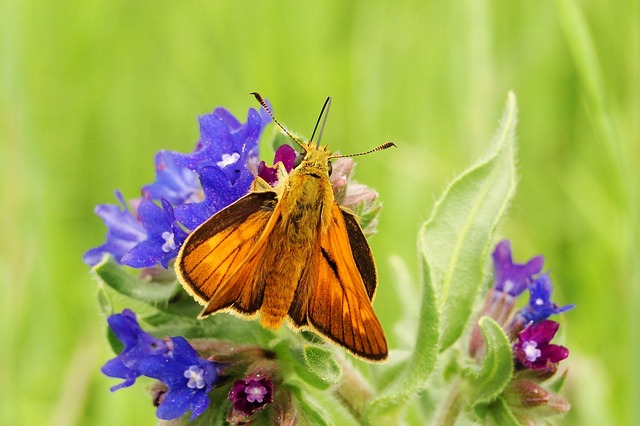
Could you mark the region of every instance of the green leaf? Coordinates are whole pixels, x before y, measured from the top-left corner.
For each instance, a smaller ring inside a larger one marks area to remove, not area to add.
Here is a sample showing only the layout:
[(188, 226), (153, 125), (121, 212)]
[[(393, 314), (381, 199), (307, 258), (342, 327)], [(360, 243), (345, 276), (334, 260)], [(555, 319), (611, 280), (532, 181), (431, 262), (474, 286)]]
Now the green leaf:
[(501, 123), (493, 144), (487, 155), (453, 181), (436, 204), (430, 218), (423, 226), (419, 235), (418, 245), (422, 262), (422, 299), (418, 329), (413, 355), (403, 362), (404, 368), (388, 386), (372, 402), (366, 419), (372, 424), (394, 422), (407, 401), (425, 389), (436, 362), (438, 348), (443, 351), (459, 338), (468, 319), (479, 289), (483, 282), (484, 262), (495, 228), (515, 191), (516, 184), (513, 146), (515, 134), (516, 112), (515, 96), (510, 93)]
[(484, 260), (490, 246), (494, 231), (515, 192), (516, 184), (514, 153), (514, 142), (517, 110), (515, 96), (510, 92), (500, 126), (492, 147), (486, 156), (451, 182), (435, 206), (430, 218), (423, 226), (419, 235), (419, 248), (428, 265), (433, 285), (436, 290), (437, 308), (440, 315), (440, 350), (445, 350), (459, 338), (469, 319), (473, 305), (484, 278)]
[(110, 256), (106, 256), (102, 261), (92, 269), (104, 283), (121, 294), (137, 300), (143, 301), (150, 304), (158, 304), (165, 303), (179, 291), (180, 287), (177, 281), (167, 282), (153, 282), (139, 279), (132, 274), (119, 264)]
[(500, 326), (492, 319), (488, 317), (484, 317), (480, 319), (479, 323), (485, 342), (485, 354), (480, 367), (469, 371), (467, 374), (472, 396), (469, 398), (472, 405), (488, 403), (494, 400), (501, 394), (512, 378), (513, 374), (513, 353), (507, 336)]
[(342, 377), (342, 370), (335, 358), (331, 350), (315, 345), (304, 345), (303, 352), (304, 360), (306, 365), (311, 372), (327, 384), (335, 384), (339, 383)]

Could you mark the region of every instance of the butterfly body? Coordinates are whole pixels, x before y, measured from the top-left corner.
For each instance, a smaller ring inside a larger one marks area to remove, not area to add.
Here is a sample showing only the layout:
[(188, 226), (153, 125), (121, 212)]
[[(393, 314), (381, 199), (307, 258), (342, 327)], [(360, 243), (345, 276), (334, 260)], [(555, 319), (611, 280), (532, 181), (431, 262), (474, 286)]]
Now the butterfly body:
[[(332, 187), (329, 180), (328, 165), (329, 151), (324, 147), (317, 149), (312, 144), (307, 149), (309, 159), (305, 158), (302, 162), (276, 189), (279, 206), (294, 206), (290, 209), (276, 208), (272, 217), (273, 229), (267, 237), (266, 245), (270, 248), (269, 252), (264, 254), (259, 272), (260, 281), (264, 282), (264, 295), (261, 310), (262, 315), (261, 320), (263, 325), (270, 328), (279, 328), (287, 316), (300, 282), (305, 282), (309, 279), (301, 276), (314, 260), (314, 255), (318, 248), (319, 236), (326, 232), (331, 218), (331, 211), (323, 207), (335, 204)], [(303, 302), (307, 292), (301, 289), (296, 305)]]
[(228, 312), (250, 319), (260, 316), (262, 326), (276, 330), (284, 323), (294, 330), (310, 329), (343, 347), (355, 355), (369, 361), (383, 361), (387, 356), (387, 345), (382, 328), (373, 310), (372, 304), (377, 285), (377, 273), (372, 254), (355, 215), (340, 208), (335, 200), (329, 176), (331, 153), (327, 147), (310, 142), (303, 143), (296, 140), (302, 147), (304, 158), (289, 174), (278, 164), (278, 184), (273, 188), (258, 176), (249, 193), (213, 216), (193, 231), (185, 241), (175, 262), (176, 273), (184, 287), (204, 308), (200, 317), (222, 312)]

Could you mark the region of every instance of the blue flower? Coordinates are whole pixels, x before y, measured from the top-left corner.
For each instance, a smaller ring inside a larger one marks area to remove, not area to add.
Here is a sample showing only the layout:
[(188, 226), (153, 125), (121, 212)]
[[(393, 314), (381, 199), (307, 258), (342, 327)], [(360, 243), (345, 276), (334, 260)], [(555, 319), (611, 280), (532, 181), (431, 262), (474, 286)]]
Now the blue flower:
[(188, 202), (197, 202), (202, 200), (202, 190), (196, 173), (188, 168), (179, 166), (174, 158), (175, 153), (163, 150), (156, 154), (155, 160), (156, 170), (156, 181), (152, 184), (147, 185), (142, 188), (143, 197), (150, 200), (158, 200), (165, 199), (174, 205), (179, 205)]
[(205, 198), (203, 202), (197, 203), (189, 203), (176, 206), (175, 210), (176, 218), (186, 227), (192, 230), (207, 220), (214, 214), (237, 200), (247, 194), (255, 177), (251, 171), (247, 168), (240, 170), (238, 179), (232, 184), (229, 180), (227, 175), (222, 169), (215, 167), (205, 167), (200, 170), (199, 175)]
[(169, 420), (178, 418), (191, 409), (190, 421), (204, 413), (210, 402), (208, 394), (218, 379), (218, 364), (199, 357), (197, 353), (189, 343), (182, 337), (172, 337), (173, 351), (169, 354), (147, 357), (139, 363), (139, 370), (143, 375), (157, 379), (166, 384), (169, 389), (159, 406), (156, 414), (159, 419)]
[(142, 375), (138, 367), (141, 361), (150, 356), (155, 356), (169, 353), (169, 349), (165, 341), (158, 339), (142, 330), (137, 321), (135, 313), (126, 308), (121, 314), (115, 314), (108, 317), (108, 322), (109, 326), (116, 336), (124, 345), (124, 349), (117, 357), (109, 361), (102, 367), (101, 371), (107, 376), (125, 379), (124, 382), (111, 388), (112, 392), (121, 388), (130, 386), (135, 382), (136, 378)]
[(95, 212), (103, 221), (107, 227), (107, 231), (106, 242), (101, 246), (88, 250), (83, 257), (84, 262), (89, 265), (94, 266), (100, 262), (106, 253), (111, 254), (118, 263), (126, 253), (137, 244), (146, 238), (146, 232), (141, 222), (129, 211), (122, 195), (119, 191), (116, 191), (116, 196), (120, 202), (121, 206), (107, 204), (97, 205)]
[(524, 323), (532, 322), (536, 323), (546, 319), (553, 314), (558, 314), (569, 310), (575, 307), (575, 305), (568, 305), (561, 307), (551, 301), (552, 285), (551, 280), (547, 274), (541, 274), (533, 283), (528, 286), (530, 294), (530, 299), (529, 304), (522, 309), (518, 314), (524, 319)]
[(133, 247), (121, 258), (121, 263), (136, 268), (151, 267), (159, 263), (166, 269), (169, 261), (177, 256), (180, 247), (188, 235), (176, 222), (173, 208), (169, 202), (161, 199), (162, 209), (152, 201), (143, 199), (139, 205), (138, 212), (142, 223), (147, 232), (147, 238)]
[(174, 154), (175, 163), (198, 173), (205, 200), (199, 203), (186, 203), (176, 207), (176, 218), (189, 229), (194, 229), (205, 221), (215, 213), (247, 194), (255, 177), (257, 166), (258, 140), (268, 120), (254, 109), (249, 109), (246, 124), (241, 124), (228, 110), (219, 107), (215, 111), (200, 118), (200, 128), (201, 138), (192, 154)]
[(249, 163), (253, 161), (257, 162), (257, 143), (264, 127), (263, 120), (260, 114), (253, 108), (249, 109), (246, 123), (242, 124), (225, 108), (217, 108), (211, 113), (200, 117), (200, 139), (193, 153), (187, 154), (173, 153), (177, 164), (199, 173), (205, 167), (216, 167), (223, 170), (232, 184), (236, 181), (243, 169), (248, 167)]
[(533, 280), (533, 276), (537, 274), (541, 271), (544, 260), (543, 256), (536, 256), (532, 258), (525, 264), (516, 264), (512, 262), (511, 246), (510, 241), (505, 239), (498, 243), (493, 253), (494, 269), (494, 289), (499, 292), (507, 293), (514, 297), (520, 295)]

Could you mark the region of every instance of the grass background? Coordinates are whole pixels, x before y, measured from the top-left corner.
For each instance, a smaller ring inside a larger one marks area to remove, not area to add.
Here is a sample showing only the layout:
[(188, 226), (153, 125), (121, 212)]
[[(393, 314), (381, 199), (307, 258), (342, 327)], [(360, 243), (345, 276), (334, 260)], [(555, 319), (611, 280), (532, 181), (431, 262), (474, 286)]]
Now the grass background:
[(393, 253), (403, 258), (416, 276), (415, 234), (443, 187), (488, 146), (508, 91), (515, 90), (519, 104), (519, 192), (499, 235), (512, 238), (516, 261), (544, 253), (561, 304), (576, 303), (577, 308), (565, 316), (565, 339), (571, 353), (566, 394), (574, 406), (564, 424), (639, 424), (640, 374), (637, 361), (640, 348), (638, 213), (640, 118), (639, 6), (637, 1), (569, 0), (534, 2), (487, 0), (365, 2), (215, 1), (77, 1), (0, 0), (0, 281), (0, 423), (8, 425), (133, 425), (154, 423), (153, 410), (141, 386), (110, 394), (107, 388), (115, 383), (97, 372), (111, 355), (104, 338), (104, 320), (98, 312), (94, 284), (81, 260), (82, 252), (104, 241), (105, 227), (93, 213), (94, 204), (115, 202), (114, 188), (132, 198), (154, 178), (153, 154), (160, 149), (190, 151), (198, 137), (197, 117), (222, 104), (241, 116), (256, 102), (247, 93), (256, 89), (271, 100), (277, 116), (293, 130), (309, 134), (326, 95), (335, 97), (323, 142), (343, 152), (362, 151), (392, 139), (400, 148), (360, 158), (356, 179), (378, 188), (385, 205), (377, 236), (371, 241), (381, 274), (376, 308), (389, 331), (399, 305), (388, 260)]

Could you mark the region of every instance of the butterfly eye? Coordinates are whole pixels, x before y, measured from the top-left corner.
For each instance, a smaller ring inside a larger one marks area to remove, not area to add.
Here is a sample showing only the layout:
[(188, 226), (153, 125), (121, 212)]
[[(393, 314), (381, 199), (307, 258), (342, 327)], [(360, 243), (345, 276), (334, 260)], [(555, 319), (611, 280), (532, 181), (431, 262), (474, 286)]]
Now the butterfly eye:
[(328, 164), (328, 175), (331, 176), (332, 172), (332, 164), (330, 161)]
[(301, 153), (297, 155), (294, 161), (294, 168), (297, 168), (302, 162), (305, 157), (306, 152), (301, 152)]

